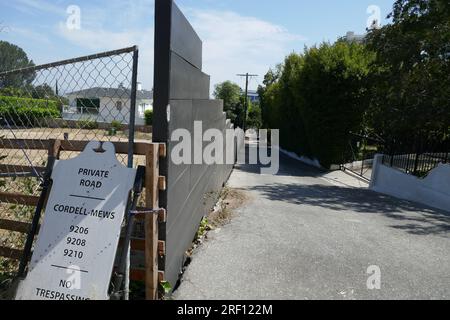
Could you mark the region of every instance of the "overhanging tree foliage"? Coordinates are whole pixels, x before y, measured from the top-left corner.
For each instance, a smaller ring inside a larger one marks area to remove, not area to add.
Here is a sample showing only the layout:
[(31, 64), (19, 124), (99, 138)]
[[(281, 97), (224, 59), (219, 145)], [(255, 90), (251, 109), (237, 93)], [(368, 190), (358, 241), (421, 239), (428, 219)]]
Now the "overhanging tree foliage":
[(446, 0), (397, 0), (391, 15), (392, 23), (378, 30), (372, 30), (368, 36), (367, 46), (377, 53), (376, 60), (373, 65), (373, 75), (371, 79), (371, 105), (366, 117), (367, 124), (379, 135), (390, 143), (412, 145), (417, 144), (417, 140), (426, 141), (438, 141), (449, 137), (450, 115), (450, 2)]
[[(29, 59), (26, 53), (19, 47), (10, 43), (4, 41), (0, 41), (0, 72), (1, 72), (30, 67), (34, 65), (33, 61)], [(9, 87), (18, 88), (26, 86), (31, 84), (35, 78), (35, 72), (30, 72), (28, 73), (22, 73), (15, 75), (8, 76), (0, 79), (0, 88)]]
[(326, 44), (308, 49), (301, 55), (294, 54), (287, 57), (283, 65), (267, 73), (263, 86), (259, 88), (264, 126), (281, 129), (281, 145), (300, 154), (318, 158), (324, 166), (341, 161), (347, 147), (349, 131), (363, 131), (383, 139), (388, 146), (401, 145), (410, 152), (417, 152), (414, 148), (435, 143), (445, 147), (445, 140), (450, 140), (450, 2), (446, 0), (396, 0), (391, 16), (392, 23), (369, 32), (365, 44), (347, 43), (341, 40), (332, 45)]

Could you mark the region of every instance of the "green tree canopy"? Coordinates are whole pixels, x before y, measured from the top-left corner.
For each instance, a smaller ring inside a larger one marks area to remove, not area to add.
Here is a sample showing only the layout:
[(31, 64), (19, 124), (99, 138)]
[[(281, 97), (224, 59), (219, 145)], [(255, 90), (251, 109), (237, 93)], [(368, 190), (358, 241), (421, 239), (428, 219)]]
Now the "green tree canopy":
[(216, 99), (220, 99), (224, 101), (224, 108), (227, 109), (239, 103), (242, 92), (241, 88), (235, 83), (230, 82), (232, 81), (225, 81), (225, 82), (218, 84), (215, 86), (215, 90), (213, 94)]
[(224, 110), (227, 114), (227, 118), (231, 120), (235, 125), (242, 127), (243, 123), (244, 104), (243, 95), (242, 89), (236, 84), (229, 81), (224, 82), (216, 85), (215, 90), (213, 94), (216, 99), (223, 100), (224, 104)]
[[(0, 41), (0, 72), (8, 71), (18, 69), (30, 67), (34, 65), (33, 61), (29, 59), (27, 55), (24, 50), (17, 46), (10, 43), (4, 41)], [(0, 79), (0, 87), (10, 87), (19, 88), (28, 85), (32, 83), (35, 77), (35, 72), (28, 72), (14, 75), (7, 76)]]
[(446, 0), (397, 0), (391, 13), (392, 23), (378, 30), (373, 30), (369, 33), (367, 43), (369, 48), (377, 53), (376, 60), (373, 64), (371, 83), (371, 107), (366, 116), (366, 122), (375, 132), (386, 140), (392, 142), (414, 143), (419, 139), (427, 139), (439, 140), (449, 136), (450, 116), (450, 2)]
[(45, 83), (44, 84), (36, 86), (32, 91), (32, 97), (36, 99), (57, 99), (57, 96), (54, 91), (52, 87)]
[(249, 106), (247, 122), (247, 128), (258, 129), (262, 128), (262, 118), (260, 104), (256, 103), (251, 103), (249, 100)]

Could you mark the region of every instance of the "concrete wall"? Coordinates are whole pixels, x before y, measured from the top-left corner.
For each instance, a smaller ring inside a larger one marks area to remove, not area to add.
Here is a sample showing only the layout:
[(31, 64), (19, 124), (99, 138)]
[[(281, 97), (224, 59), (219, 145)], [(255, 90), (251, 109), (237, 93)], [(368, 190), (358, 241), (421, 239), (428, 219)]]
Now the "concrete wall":
[(390, 195), (395, 197), (420, 203), (443, 210), (450, 211), (450, 164), (441, 164), (436, 168), (430, 172), (426, 178), (422, 179), (416, 177), (402, 172), (382, 164), (383, 155), (376, 155), (374, 162), (370, 189), (380, 193)]
[(160, 238), (166, 241), (166, 254), (165, 261), (160, 261), (160, 269), (165, 268), (165, 277), (172, 285), (176, 284), (185, 259), (185, 253), (191, 245), (202, 218), (214, 205), (221, 189), (231, 173), (233, 165), (220, 165), (192, 164), (174, 165), (170, 156), (176, 143), (170, 141), (171, 134), (177, 129), (186, 129), (193, 134), (194, 121), (202, 121), (204, 131), (212, 127), (223, 131), (231, 127), (223, 111), (223, 101), (210, 100), (210, 77), (202, 71), (202, 42), (192, 27), (172, 0), (155, 0), (155, 64), (153, 141), (167, 143), (168, 149), (168, 159), (160, 164), (161, 174), (167, 176), (167, 191), (160, 194), (160, 205), (167, 209), (168, 217), (167, 224), (160, 227)]

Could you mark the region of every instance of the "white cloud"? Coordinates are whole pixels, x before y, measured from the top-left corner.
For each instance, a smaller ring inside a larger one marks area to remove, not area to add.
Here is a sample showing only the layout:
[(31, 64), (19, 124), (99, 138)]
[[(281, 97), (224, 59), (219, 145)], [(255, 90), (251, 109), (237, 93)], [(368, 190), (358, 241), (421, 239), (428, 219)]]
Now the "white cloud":
[[(281, 62), (288, 53), (297, 48), (301, 47), (305, 40), (302, 36), (290, 33), (286, 28), (264, 20), (253, 17), (244, 16), (232, 11), (207, 10), (192, 8), (182, 8), (203, 41), (203, 71), (211, 75), (212, 85), (225, 80), (231, 80), (242, 84), (242, 80), (238, 78), (235, 74), (248, 72), (260, 74), (260, 82), (269, 68)], [(146, 88), (151, 88), (153, 81), (153, 0), (111, 0), (106, 7), (100, 7), (91, 3), (81, 5), (81, 30), (69, 30), (65, 25), (66, 11), (60, 0), (54, 2), (31, 0), (18, 0), (13, 3), (25, 10), (36, 12), (42, 11), (63, 14), (55, 30), (57, 35), (71, 44), (83, 49), (83, 52), (92, 53), (121, 48), (137, 44), (140, 48), (140, 79)], [(257, 84), (254, 80), (250, 88), (256, 88)], [(26, 30), (19, 30), (25, 37)]]
[(140, 53), (139, 66), (139, 79), (143, 84), (144, 88), (151, 89), (153, 81), (153, 38), (154, 31), (152, 27), (136, 30), (138, 29), (118, 32), (110, 31), (100, 28), (83, 28), (79, 30), (70, 30), (61, 22), (58, 26), (58, 34), (67, 41), (77, 46), (95, 53), (103, 51), (113, 50), (128, 47), (135, 45), (139, 46)]
[(65, 15), (65, 7), (58, 5), (58, 1), (52, 3), (47, 1), (41, 0), (16, 0), (8, 3), (20, 11), (29, 14), (35, 14), (40, 11), (43, 12), (52, 13), (58, 15)]
[(20, 36), (25, 38), (29, 41), (33, 41), (39, 43), (51, 44), (52, 43), (48, 36), (45, 34), (41, 32), (26, 28), (14, 27), (8, 29), (8, 31), (10, 31), (12, 35), (16, 36)]
[[(298, 47), (298, 43), (307, 40), (302, 36), (293, 34), (283, 27), (257, 18), (243, 16), (234, 12), (208, 11), (193, 9), (184, 10), (188, 15), (194, 28), (198, 33), (204, 44), (204, 71), (212, 76), (212, 84), (227, 80), (233, 80), (240, 83), (235, 74), (248, 72), (259, 74), (261, 80), (270, 67), (280, 63), (289, 52)], [(255, 82), (250, 87), (256, 88)]]
[(94, 53), (99, 52), (118, 49), (135, 45), (138, 45), (140, 50), (139, 69), (139, 79), (143, 84), (144, 88), (151, 89), (153, 82), (153, 70), (154, 34), (152, 21), (154, 0), (109, 0), (107, 7), (95, 5), (91, 3), (81, 5), (81, 30), (69, 30), (63, 22), (59, 23), (57, 29), (57, 34), (70, 43), (75, 45), (90, 53)]

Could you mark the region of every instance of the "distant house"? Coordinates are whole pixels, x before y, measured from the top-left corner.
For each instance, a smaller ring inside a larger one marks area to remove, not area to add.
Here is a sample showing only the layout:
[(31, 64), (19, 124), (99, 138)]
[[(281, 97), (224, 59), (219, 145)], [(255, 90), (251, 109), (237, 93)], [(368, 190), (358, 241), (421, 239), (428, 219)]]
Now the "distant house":
[(359, 35), (354, 33), (356, 32), (350, 31), (342, 38), (346, 41), (349, 42), (363, 43), (365, 39), (366, 35)]
[[(131, 90), (120, 86), (117, 88), (109, 88), (95, 87), (65, 94), (70, 104), (63, 107), (63, 119), (68, 120), (93, 120), (102, 123), (110, 123), (117, 120), (123, 124), (128, 124), (130, 118)], [(145, 90), (138, 86), (136, 101), (136, 115), (135, 120), (137, 125), (145, 125), (144, 115), (145, 111), (153, 108), (153, 92)]]
[(253, 103), (259, 103), (260, 99), (258, 92), (253, 90), (249, 90), (248, 92), (248, 96), (249, 100)]

